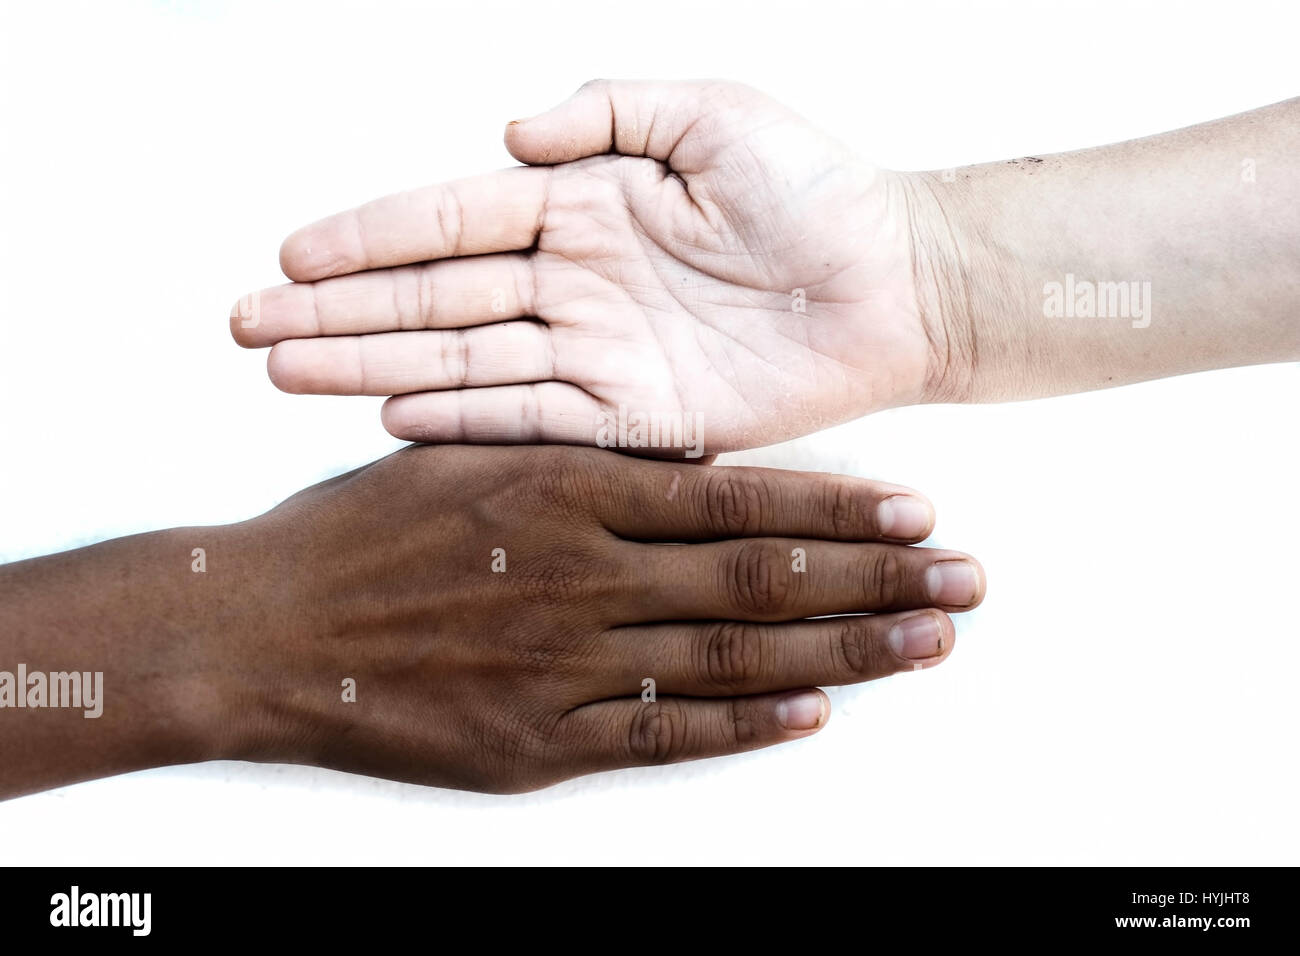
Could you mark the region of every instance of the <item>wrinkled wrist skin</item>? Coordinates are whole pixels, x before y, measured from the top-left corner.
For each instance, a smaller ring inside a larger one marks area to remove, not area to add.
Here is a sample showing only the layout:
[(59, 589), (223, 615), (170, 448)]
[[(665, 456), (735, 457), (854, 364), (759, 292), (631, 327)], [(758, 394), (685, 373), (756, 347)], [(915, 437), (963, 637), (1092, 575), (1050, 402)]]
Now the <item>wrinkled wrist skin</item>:
[[(1300, 246), (1295, 167), (1297, 100), (1199, 126), (1088, 150), (1015, 159), (935, 172), (893, 174), (907, 210), (917, 311), (932, 350), (925, 400), (937, 402), (988, 402), (1047, 397), (1229, 367), (1296, 361), (1300, 356), (1300, 323), (1295, 323), (1296, 267)], [(1243, 157), (1267, 157), (1277, 171), (1265, 188), (1238, 173)]]
[(983, 224), (988, 221), (981, 208), (987, 199), (978, 195), (960, 171), (892, 173), (906, 204), (916, 305), (932, 349), (922, 403), (961, 403), (994, 400), (1000, 389), (992, 380), (1006, 373), (1007, 351), (1024, 305), (1015, 299), (1017, 260)]

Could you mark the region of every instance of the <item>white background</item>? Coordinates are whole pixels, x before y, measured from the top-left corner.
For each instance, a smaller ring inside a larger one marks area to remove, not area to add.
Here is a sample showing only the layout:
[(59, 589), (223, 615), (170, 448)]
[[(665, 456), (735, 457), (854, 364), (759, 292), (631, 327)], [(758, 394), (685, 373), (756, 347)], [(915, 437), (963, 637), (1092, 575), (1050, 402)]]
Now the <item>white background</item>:
[[(227, 312), (240, 293), (279, 282), (277, 244), (294, 226), (386, 192), (511, 164), (499, 140), (506, 120), (544, 110), (593, 76), (730, 77), (764, 88), (888, 167), (932, 168), (1088, 146), (1186, 125), (1295, 96), (1295, 4), (977, 3), (475, 3), (436, 5), (5, 4), (0, 19), (0, 309), (0, 560), (17, 559), (141, 530), (244, 519), (312, 482), (397, 448), (378, 423), (378, 400), (280, 395), (264, 377), (264, 353), (239, 350), (227, 336)], [(959, 648), (939, 669), (830, 693), (836, 710), (826, 731), (806, 741), (744, 757), (592, 777), (521, 798), (457, 794), (309, 769), (224, 763), (159, 770), (87, 784), (0, 804), (0, 861), (7, 863), (900, 863), (1297, 864), (1297, 537), (1297, 368), (1293, 365), (1215, 373), (1019, 406), (905, 408), (744, 458), (754, 462), (855, 473), (915, 485), (939, 505), (938, 543), (976, 553), (991, 579), (987, 604), (959, 621)]]

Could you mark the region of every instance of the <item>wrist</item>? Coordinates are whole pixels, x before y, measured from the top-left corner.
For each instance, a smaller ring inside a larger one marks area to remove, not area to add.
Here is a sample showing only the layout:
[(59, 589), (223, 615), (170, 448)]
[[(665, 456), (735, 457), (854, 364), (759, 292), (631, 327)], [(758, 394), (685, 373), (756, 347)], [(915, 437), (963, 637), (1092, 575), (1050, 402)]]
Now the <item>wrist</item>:
[(259, 636), (262, 606), (257, 584), (258, 572), (251, 565), (236, 525), (174, 528), (157, 534), (160, 563), (156, 606), (151, 609), (150, 629), (163, 636), (166, 650), (158, 646), (142, 647), (147, 664), (160, 681), (150, 720), (160, 733), (173, 737), (178, 763), (240, 758), (249, 749), (246, 690), (241, 679), (240, 645)]
[(1023, 351), (1024, 300), (1015, 290), (1020, 267), (1005, 238), (989, 226), (999, 218), (991, 214), (988, 184), (964, 169), (942, 171), (897, 173), (907, 210), (916, 311), (931, 349), (921, 403), (964, 403), (996, 400), (1005, 396), (1012, 382), (1022, 381), (1027, 370), (1014, 368)]
[(357, 587), (356, 573), (343, 557), (355, 542), (319, 533), (322, 524), (287, 503), (269, 513), (242, 523), (212, 530), (228, 561), (219, 610), (208, 638), (210, 654), (204, 668), (208, 703), (204, 715), (214, 759), (323, 765), (332, 745), (353, 730), (351, 709), (341, 702), (342, 678), (355, 674), (355, 643), (330, 639), (347, 628)]
[(182, 549), (208, 546), (208, 566), (200, 610), (204, 623), (196, 632), (198, 665), (185, 707), (208, 758), (273, 762), (299, 762), (300, 756), (293, 747), (301, 735), (294, 722), (293, 671), (302, 665), (304, 654), (296, 645), (307, 605), (298, 594), (301, 586), (294, 557), (302, 552), (290, 531), (269, 522), (269, 516), (226, 526), (174, 529)]

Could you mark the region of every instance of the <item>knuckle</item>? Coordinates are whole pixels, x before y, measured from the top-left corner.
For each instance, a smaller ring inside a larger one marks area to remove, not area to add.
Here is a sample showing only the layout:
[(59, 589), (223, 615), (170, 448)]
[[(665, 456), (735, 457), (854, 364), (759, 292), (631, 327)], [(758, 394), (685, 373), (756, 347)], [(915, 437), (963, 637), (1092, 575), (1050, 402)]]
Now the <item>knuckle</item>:
[(530, 690), (536, 690), (539, 678), (548, 684), (557, 679), (559, 670), (569, 661), (563, 642), (543, 636), (535, 636), (513, 650), (512, 671), (526, 680)]
[(546, 718), (533, 710), (518, 708), (503, 710), (487, 721), (478, 734), (476, 752), (482, 755), (477, 772), (487, 778), (483, 783), (475, 785), (474, 789), (503, 794), (528, 792), (550, 782), (540, 770), (549, 763), (556, 748), (554, 716)]
[(845, 621), (831, 632), (831, 656), (838, 671), (850, 679), (862, 679), (884, 672), (885, 655), (880, 644), (875, 640), (873, 631), (864, 620)]
[(440, 190), (436, 203), (435, 212), (442, 245), (448, 250), (450, 255), (458, 255), (460, 250), (464, 224), (464, 211), (455, 189), (448, 187)]
[(702, 485), (702, 506), (705, 510), (712, 528), (718, 533), (728, 536), (741, 536), (754, 533), (762, 525), (763, 517), (768, 509), (769, 495), (763, 482), (754, 478), (742, 478), (733, 472), (718, 469), (707, 475)]
[(404, 309), (399, 309), (399, 330), (422, 330), (435, 326), (437, 288), (433, 263), (413, 268), (409, 271), (411, 294), (407, 296), (407, 301), (414, 298), (414, 304)]
[[(550, 529), (562, 530), (570, 541), (589, 540), (593, 524), (589, 521), (577, 522), (573, 520), (590, 515), (600, 486), (599, 471), (579, 453), (584, 449), (572, 449), (575, 454), (565, 456), (549, 446), (520, 446), (519, 448), (490, 462), (491, 470), (480, 473), (472, 508), (485, 522), (517, 524), (520, 517), (524, 515)], [(399, 407), (388, 416), (394, 424), (411, 425)]]
[(537, 312), (537, 263), (534, 255), (530, 254), (512, 259), (511, 270), (512, 289), (515, 299), (515, 311), (528, 315)]
[(658, 701), (636, 708), (628, 733), (628, 750), (634, 762), (642, 764), (654, 764), (671, 762), (679, 758), (684, 753), (686, 734), (686, 721), (684, 711), (674, 703)]
[(857, 538), (862, 536), (868, 525), (863, 496), (857, 492), (850, 483), (836, 480), (832, 482), (825, 492), (826, 498), (825, 510), (830, 515), (832, 531), (837, 538)]
[(791, 585), (783, 555), (767, 542), (747, 540), (732, 550), (725, 569), (726, 579), (725, 587), (737, 608), (743, 612), (763, 616), (778, 613), (786, 606), (790, 593)]
[(440, 338), (441, 348), (440, 355), (442, 376), (448, 387), (461, 388), (465, 386), (469, 373), (469, 341), (464, 329), (451, 330), (451, 336)]
[(710, 685), (724, 691), (740, 690), (753, 684), (762, 674), (763, 664), (762, 631), (757, 625), (739, 622), (721, 622), (710, 627), (702, 646), (703, 660), (701, 670)]
[(882, 547), (866, 561), (864, 572), (864, 585), (867, 595), (883, 605), (891, 605), (900, 602), (907, 591), (908, 568), (896, 548)]
[[(523, 596), (534, 601), (544, 600), (553, 603), (567, 602), (568, 598), (582, 591), (584, 583), (589, 577), (595, 562), (588, 549), (572, 543), (555, 542), (544, 551), (534, 556), (519, 568), (519, 585)], [(542, 663), (550, 664), (554, 662), (552, 658)]]
[(724, 733), (728, 743), (733, 750), (747, 749), (755, 743), (761, 740), (762, 735), (759, 723), (752, 719), (750, 709), (742, 700), (733, 698), (729, 702)]
[(591, 475), (587, 470), (575, 467), (569, 462), (557, 461), (550, 450), (544, 449), (532, 457), (538, 460), (528, 466), (526, 473), (528, 492), (540, 504), (549, 509), (557, 509), (567, 512), (592, 499), (594, 489)]

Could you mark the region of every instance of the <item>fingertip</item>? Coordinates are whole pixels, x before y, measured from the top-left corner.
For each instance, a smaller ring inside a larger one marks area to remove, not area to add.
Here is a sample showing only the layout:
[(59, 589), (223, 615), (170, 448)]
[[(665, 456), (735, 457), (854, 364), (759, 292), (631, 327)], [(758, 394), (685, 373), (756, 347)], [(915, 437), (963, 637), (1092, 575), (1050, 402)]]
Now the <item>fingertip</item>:
[(976, 580), (974, 595), (972, 599), (964, 608), (973, 609), (981, 604), (987, 594), (987, 575), (981, 563), (971, 555), (964, 555), (965, 559), (973, 568)]
[(279, 250), (279, 263), (282, 273), (292, 281), (313, 281), (316, 277), (312, 272), (302, 236), (304, 229), (299, 229), (287, 237), (282, 243)]
[(231, 336), (238, 345), (244, 348), (255, 348), (261, 344), (257, 329), (260, 324), (260, 297), (258, 293), (242, 297), (232, 305), (229, 316), (229, 327)]
[(294, 231), (282, 242), (279, 252), (279, 262), (281, 270), (286, 277), (295, 282), (311, 282), (339, 273), (339, 259), (327, 240), (327, 230), (322, 228), (321, 223), (314, 223)]
[(528, 120), (516, 120), (507, 125), (504, 140), (507, 150), (513, 158), (527, 165), (553, 165), (577, 159), (591, 154), (585, 150), (576, 148), (576, 140), (559, 138), (560, 134), (547, 129), (548, 124), (541, 117)]
[(979, 582), (978, 584), (975, 601), (970, 605), (972, 608), (982, 603), (986, 596), (987, 592), (987, 576), (982, 564), (973, 557), (969, 559), (975, 567)]
[(925, 573), (926, 592), (929, 598), (935, 605), (962, 611), (973, 609), (983, 602), (987, 589), (987, 578), (982, 565), (971, 556), (959, 552), (939, 553)]
[(948, 613), (937, 609), (933, 611), (938, 619), (941, 632), (939, 653), (929, 666), (934, 666), (947, 660), (955, 647), (956, 637), (956, 626), (954, 621)]
[(890, 495), (880, 500), (876, 507), (877, 529), (881, 537), (907, 541), (922, 541), (932, 533), (936, 519), (933, 504), (926, 498), (918, 493), (909, 490), (903, 493)]
[(270, 350), (267, 360), (267, 373), (273, 385), (279, 390), (292, 394), (305, 394), (308, 390), (304, 385), (298, 364), (293, 355), (295, 340), (288, 340), (276, 344)]
[(776, 703), (776, 715), (778, 723), (784, 730), (800, 736), (806, 736), (820, 731), (830, 718), (830, 700), (825, 693), (818, 688), (810, 688), (781, 696)]
[(554, 165), (608, 152), (614, 148), (611, 126), (613, 118), (609, 95), (610, 81), (594, 80), (585, 83), (569, 98), (542, 113), (526, 118), (513, 120), (506, 125), (504, 137), (506, 148), (514, 158), (527, 165)]
[(403, 441), (418, 442), (427, 442), (433, 440), (434, 431), (430, 424), (420, 417), (417, 405), (419, 395), (396, 395), (385, 400), (380, 409), (381, 422), (386, 431), (395, 438)]
[(955, 626), (950, 615), (940, 609), (930, 608), (919, 612), (903, 615), (890, 627), (886, 635), (886, 640), (897, 661), (898, 671), (927, 669), (943, 662), (950, 654), (955, 643)]
[(509, 154), (518, 161), (525, 164), (533, 164), (536, 154), (530, 146), (530, 138), (522, 127), (529, 121), (526, 119), (512, 120), (506, 125), (503, 138), (504, 144)]
[(381, 424), (390, 435), (401, 440), (407, 440), (401, 430), (400, 409), (399, 407), (401, 396), (393, 396), (388, 398), (382, 403), (380, 411)]

